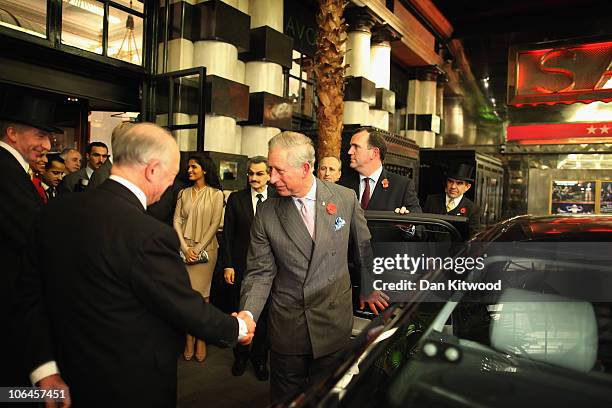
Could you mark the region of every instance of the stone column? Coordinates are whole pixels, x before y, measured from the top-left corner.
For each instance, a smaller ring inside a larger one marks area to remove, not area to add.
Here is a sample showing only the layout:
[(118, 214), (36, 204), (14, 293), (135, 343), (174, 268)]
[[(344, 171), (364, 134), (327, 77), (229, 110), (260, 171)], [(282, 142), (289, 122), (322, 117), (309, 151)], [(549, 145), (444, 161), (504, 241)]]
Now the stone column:
[(241, 153), (249, 156), (260, 155), (267, 156), (268, 148), (268, 141), (282, 129), (289, 129), (291, 125), (291, 106), (284, 98), (284, 84), (283, 67), (290, 69), (292, 61), (293, 39), (282, 33), (283, 11), (283, 0), (257, 0), (250, 2), (249, 8), (252, 18), (250, 36), (250, 51), (240, 54), (241, 60), (245, 61), (245, 71), (244, 78), (245, 84), (249, 86), (250, 97), (249, 102), (250, 107), (248, 120), (242, 123), (242, 132)]
[[(194, 6), (197, 0), (169, 0), (166, 8), (163, 0), (160, 10), (160, 36), (158, 46), (157, 73), (162, 73), (176, 71), (193, 67), (193, 60), (194, 46), (191, 34), (193, 20)], [(163, 46), (166, 35), (164, 32), (166, 16), (168, 17), (169, 24), (167, 36), (168, 36), (167, 49)]]
[(284, 5), (284, 0), (251, 0), (249, 4), (249, 13), (251, 17), (251, 29), (260, 27), (267, 26), (279, 32), (283, 33)]
[(369, 125), (388, 131), (389, 129), (389, 114), (395, 112), (395, 94), (390, 89), (391, 49), (391, 42), (399, 38), (399, 33), (398, 33), (386, 25), (375, 30), (372, 39), (372, 46), (370, 52), (370, 72), (369, 77), (375, 83), (376, 91), (376, 105), (369, 110)]
[(373, 17), (362, 9), (350, 9), (345, 12), (345, 18), (349, 25), (347, 37), (345, 61), (346, 69), (347, 85), (345, 89), (343, 124), (367, 125), (369, 107), (375, 103), (375, 85), (369, 80), (370, 74), (370, 61), (371, 29), (374, 24)]
[(464, 136), (464, 122), (462, 101), (464, 97), (458, 96), (444, 98), (444, 108), (443, 117), (444, 122), (443, 145), (448, 146), (463, 144)]
[[(157, 73), (172, 72), (192, 68), (193, 64), (194, 45), (192, 35), (192, 28), (195, 22), (195, 5), (198, 0), (169, 0), (167, 8), (164, 1), (161, 2), (160, 15), (160, 35), (158, 47)], [(188, 89), (176, 85), (174, 93), (175, 103), (173, 108), (172, 124), (177, 125), (197, 124), (198, 118), (194, 111), (194, 105), (186, 102), (185, 96), (188, 92), (192, 96)], [(184, 151), (192, 151), (197, 149), (197, 129), (173, 130), (180, 149)], [(156, 123), (162, 126), (167, 126), (169, 122), (168, 114), (160, 114), (156, 116)], [(167, 35), (167, 48), (164, 43)], [(166, 18), (169, 20), (166, 28)]]
[[(213, 151), (238, 154), (243, 132), (237, 127), (237, 121), (245, 118), (248, 111), (248, 100), (234, 97), (239, 93), (246, 92), (244, 76), (245, 66), (238, 58), (238, 53), (249, 50), (249, 39), (250, 17), (243, 11), (248, 11), (251, 2), (242, 0), (212, 0), (204, 1), (200, 0), (197, 6), (199, 10), (199, 31), (195, 34), (194, 43), (194, 66), (205, 66), (207, 71), (207, 86), (215, 86), (218, 91), (206, 96), (214, 100), (207, 104), (205, 119), (205, 134), (204, 149)], [(234, 28), (230, 31), (222, 28), (229, 26)]]
[(443, 141), (444, 127), (445, 126), (443, 118), (444, 118), (444, 92), (445, 86), (448, 81), (447, 75), (443, 74), (438, 77), (437, 83), (436, 94), (436, 109), (435, 113), (438, 118), (440, 118), (440, 130), (435, 137), (436, 141), (435, 143), (436, 147), (443, 147), (444, 143)]
[(407, 136), (415, 141), (421, 148), (431, 148), (435, 147), (436, 141), (436, 133), (439, 133), (439, 124), (440, 120), (436, 113), (437, 79), (441, 71), (436, 66), (427, 66), (425, 67), (417, 67), (413, 74), (413, 78), (409, 80), (407, 118), (408, 116)]

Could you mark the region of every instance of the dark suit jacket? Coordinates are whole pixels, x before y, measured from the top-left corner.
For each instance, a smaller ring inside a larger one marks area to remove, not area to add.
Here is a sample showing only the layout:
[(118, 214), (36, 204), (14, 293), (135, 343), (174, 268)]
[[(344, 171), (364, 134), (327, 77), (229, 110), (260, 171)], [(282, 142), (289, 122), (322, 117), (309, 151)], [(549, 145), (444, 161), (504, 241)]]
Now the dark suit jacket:
[(87, 188), (88, 189), (94, 188), (104, 183), (111, 175), (112, 163), (108, 158), (100, 167), (93, 172), (89, 180)]
[[(372, 265), (372, 250), (370, 244), (370, 235), (363, 213), (353, 191), (335, 184), (316, 179), (317, 184), (315, 226), (315, 241), (311, 238), (302, 218), (291, 197), (272, 197), (265, 201), (256, 214), (251, 230), (251, 241), (247, 259), (247, 271), (242, 284), (240, 309), (251, 311), (257, 320), (269, 297), (268, 330), (271, 350), (281, 354), (294, 355), (312, 354), (315, 359), (342, 349), (350, 339), (353, 315), (351, 285), (347, 261), (349, 239), (354, 240), (354, 260), (359, 264), (364, 275)], [(327, 207), (330, 203), (335, 205), (335, 211), (328, 211)], [(343, 222), (343, 227), (335, 228)]]
[(61, 182), (58, 187), (58, 193), (63, 194), (71, 192), (74, 192), (75, 187), (78, 183), (80, 179), (85, 179), (90, 180), (87, 174), (86, 167), (79, 170), (70, 174), (66, 175)]
[(173, 228), (173, 221), (176, 204), (180, 191), (188, 186), (178, 175), (172, 184), (162, 195), (159, 201), (158, 201), (147, 208), (147, 213), (162, 222)]
[[(251, 197), (251, 187), (234, 192), (229, 195), (225, 211), (222, 242), (221, 264), (223, 268), (233, 268), (235, 272), (235, 278), (234, 285), (227, 285), (231, 288), (229, 294), (232, 305), (235, 309), (239, 306), (240, 294), (240, 289), (244, 274), (246, 270), (246, 263), (247, 253), (250, 242), (250, 231), (254, 215)], [(274, 193), (274, 188), (268, 185), (267, 192), (267, 199), (272, 197)]]
[[(370, 199), (367, 210), (374, 210), (391, 211), (395, 209), (404, 206), (412, 212), (422, 212), (419, 203), (415, 190), (414, 183), (410, 178), (389, 172), (384, 167)], [(359, 186), (360, 180), (358, 172), (354, 172), (354, 176), (350, 177), (343, 182), (343, 185), (354, 190), (359, 200)], [(382, 181), (387, 179), (388, 183), (387, 188), (383, 188)]]
[[(175, 230), (146, 214), (136, 196), (122, 185), (108, 179), (103, 185), (84, 193), (67, 195), (54, 200), (46, 207), (32, 237), (31, 244), (32, 250), (31, 267), (27, 268), (24, 299), (36, 297), (36, 290), (42, 289), (44, 307), (48, 309), (56, 359), (63, 377), (69, 386), (75, 407), (119, 406), (124, 407), (168, 407), (176, 405), (177, 358), (184, 344), (184, 332), (190, 333), (213, 343), (232, 345), (238, 337), (238, 321), (205, 303), (200, 295), (191, 288), (186, 270), (178, 254), (179, 244)], [(50, 238), (58, 231), (63, 231), (64, 243), (59, 247)], [(38, 274), (43, 288), (36, 288), (35, 281)]]
[(42, 206), (42, 202), (29, 176), (14, 157), (4, 148), (0, 147), (0, 197), (0, 259), (2, 263), (2, 271), (0, 275), (0, 325), (3, 333), (0, 337), (0, 360), (4, 363), (0, 364), (0, 385), (18, 385), (14, 383), (16, 366), (20, 362), (16, 361), (16, 350), (9, 343), (9, 336), (16, 334), (10, 329), (17, 295), (17, 279), (22, 272), (22, 257), (32, 225)]
[(442, 193), (428, 196), (424, 205), (424, 212), (438, 214), (443, 214), (468, 217), (470, 235), (472, 235), (480, 230), (480, 210), (478, 206), (464, 195), (458, 205), (452, 211), (448, 212), (446, 210), (446, 193)]
[[(225, 212), (223, 235), (224, 250), (221, 259), (223, 268), (234, 268), (237, 274), (241, 275), (238, 279), (242, 280), (242, 274), (246, 268), (246, 261), (247, 253), (250, 242), (248, 238), (250, 235), (250, 230), (254, 215), (251, 198), (251, 187), (231, 193), (228, 199)], [(268, 186), (267, 191), (267, 199), (271, 198), (275, 192), (274, 187)]]

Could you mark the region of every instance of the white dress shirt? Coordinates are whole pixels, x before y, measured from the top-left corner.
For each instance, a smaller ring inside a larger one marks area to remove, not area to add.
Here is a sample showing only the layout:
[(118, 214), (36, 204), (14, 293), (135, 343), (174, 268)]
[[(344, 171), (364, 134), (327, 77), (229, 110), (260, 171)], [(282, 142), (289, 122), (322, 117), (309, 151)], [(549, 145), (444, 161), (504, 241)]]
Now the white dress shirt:
[[(372, 195), (382, 172), (383, 167), (382, 165), (369, 176), (367, 176), (370, 180), (369, 179), (370, 189), (370, 199)], [(360, 174), (359, 183), (359, 203), (361, 200), (365, 187), (363, 180), (367, 177)]]
[(111, 175), (109, 178), (121, 184), (125, 187), (129, 189), (138, 199), (142, 205), (145, 210), (147, 209), (147, 199), (145, 193), (137, 186), (133, 183), (126, 179), (117, 175)]
[(253, 210), (253, 214), (256, 214), (257, 203), (258, 201), (257, 195), (260, 194), (264, 197), (262, 197), (262, 202), (266, 201), (267, 199), (267, 185), (261, 193), (256, 192), (253, 188), (250, 189), (251, 193), (252, 204)]
[(27, 174), (29, 168), (29, 164), (28, 163), (18, 151), (4, 141), (0, 141), (0, 146), (8, 151), (11, 155), (15, 157), (15, 158), (24, 169), (24, 170)]
[(459, 204), (461, 202), (463, 195), (461, 195), (453, 199), (447, 195), (446, 196), (446, 207), (444, 208), (448, 208), (449, 207), (449, 203), (452, 202), (452, 207), (450, 211), (454, 210)]

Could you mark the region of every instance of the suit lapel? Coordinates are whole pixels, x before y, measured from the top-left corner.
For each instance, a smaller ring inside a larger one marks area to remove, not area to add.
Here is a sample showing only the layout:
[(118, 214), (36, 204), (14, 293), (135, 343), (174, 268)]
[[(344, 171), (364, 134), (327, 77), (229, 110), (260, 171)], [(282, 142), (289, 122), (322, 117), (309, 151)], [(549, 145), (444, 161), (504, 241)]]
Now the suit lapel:
[[(453, 215), (464, 216), (468, 216), (468, 206), (467, 204), (465, 195), (463, 195), (462, 198), (456, 207), (452, 210)], [(465, 208), (465, 210), (463, 214), (461, 212), (461, 208)]]
[(358, 200), (359, 198), (359, 185), (360, 179), (359, 174), (351, 169), (350, 171), (355, 174), (353, 175), (355, 176), (347, 177), (345, 184), (344, 182), (344, 186), (353, 190), (357, 196)]
[(18, 175), (20, 181), (17, 183), (23, 183), (23, 185), (27, 185), (32, 199), (36, 202), (37, 205), (41, 204), (42, 201), (29, 175), (23, 168), (16, 158), (7, 150), (0, 146), (0, 160), (5, 161), (12, 169), (14, 173)]
[(313, 242), (301, 216), (298, 211), (291, 197), (282, 197), (279, 201), (276, 211), (278, 217), (281, 222), (281, 226), (285, 231), (287, 235), (295, 244), (303, 255), (309, 260), (311, 256)]
[(241, 207), (245, 214), (248, 225), (251, 225), (254, 217), (253, 208), (251, 198), (251, 188), (249, 187), (245, 190), (243, 190), (244, 193), (239, 196), (240, 200), (239, 202)]
[[(384, 203), (386, 201), (385, 197), (385, 190), (382, 186), (382, 180), (387, 179), (387, 170), (383, 167), (381, 174), (376, 184), (368, 205), (368, 208), (376, 206), (376, 202), (380, 201)], [(388, 207), (385, 204), (384, 208)]]
[(332, 239), (333, 228), (336, 215), (331, 215), (327, 213), (326, 206), (334, 200), (334, 195), (324, 183), (317, 179), (316, 180), (317, 184), (316, 201), (315, 207), (316, 211), (315, 226), (315, 244), (311, 259), (321, 259), (321, 252), (324, 252)]

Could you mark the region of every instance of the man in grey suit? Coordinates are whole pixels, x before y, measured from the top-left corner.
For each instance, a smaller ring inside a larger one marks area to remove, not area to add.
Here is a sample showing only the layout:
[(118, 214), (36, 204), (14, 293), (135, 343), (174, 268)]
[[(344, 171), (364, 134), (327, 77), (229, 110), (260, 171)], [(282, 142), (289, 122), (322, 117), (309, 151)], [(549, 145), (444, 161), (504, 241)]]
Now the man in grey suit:
[[(268, 330), (270, 343), (271, 397), (273, 403), (305, 389), (314, 382), (314, 378), (332, 368), (335, 359), (350, 339), (353, 314), (351, 288), (347, 259), (350, 239), (354, 241), (352, 258), (363, 274), (371, 272), (372, 256), (369, 231), (361, 208), (353, 191), (329, 182), (318, 180), (313, 176), (314, 162), (314, 149), (310, 139), (300, 133), (282, 132), (269, 141), (268, 163), (272, 184), (276, 187), (278, 195), (265, 201), (257, 212), (251, 230), (251, 243), (247, 258), (247, 271), (242, 284), (240, 309), (252, 313), (257, 320), (269, 296)], [(388, 305), (382, 295), (378, 293), (370, 297), (368, 302), (372, 310), (383, 309)]]

